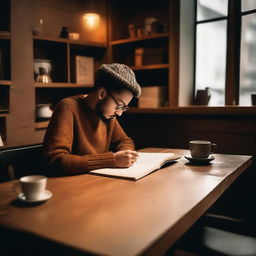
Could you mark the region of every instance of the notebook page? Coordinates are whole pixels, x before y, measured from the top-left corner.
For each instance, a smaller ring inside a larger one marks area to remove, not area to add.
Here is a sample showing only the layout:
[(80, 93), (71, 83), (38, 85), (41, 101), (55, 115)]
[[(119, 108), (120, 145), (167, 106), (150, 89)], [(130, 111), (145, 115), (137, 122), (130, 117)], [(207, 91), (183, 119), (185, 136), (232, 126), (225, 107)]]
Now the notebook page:
[(170, 159), (170, 160), (179, 158), (178, 156), (173, 153), (155, 153), (139, 152), (139, 157), (138, 159), (131, 167), (127, 168), (104, 168), (91, 171), (90, 173), (100, 174), (114, 176), (127, 178), (136, 180), (161, 167), (166, 161)]

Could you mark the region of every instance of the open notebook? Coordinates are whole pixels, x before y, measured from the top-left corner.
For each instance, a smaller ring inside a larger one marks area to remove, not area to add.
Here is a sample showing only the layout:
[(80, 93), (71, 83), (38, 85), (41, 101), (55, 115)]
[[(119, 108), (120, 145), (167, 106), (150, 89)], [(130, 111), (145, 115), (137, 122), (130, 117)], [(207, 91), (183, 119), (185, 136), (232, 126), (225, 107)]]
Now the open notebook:
[(139, 157), (137, 161), (131, 167), (127, 168), (106, 168), (98, 169), (90, 171), (91, 174), (95, 174), (99, 175), (110, 176), (128, 179), (137, 180), (154, 171), (161, 168), (165, 163), (170, 162), (176, 160), (180, 158), (181, 157), (173, 153), (149, 153), (139, 152)]

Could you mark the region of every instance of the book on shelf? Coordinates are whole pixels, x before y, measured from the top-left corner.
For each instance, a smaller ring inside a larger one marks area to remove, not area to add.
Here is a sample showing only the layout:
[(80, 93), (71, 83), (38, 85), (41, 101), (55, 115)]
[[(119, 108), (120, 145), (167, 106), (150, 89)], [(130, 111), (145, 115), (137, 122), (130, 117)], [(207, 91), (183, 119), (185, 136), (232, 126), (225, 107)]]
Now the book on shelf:
[(134, 65), (137, 66), (148, 65), (157, 64), (161, 64), (168, 63), (168, 50), (165, 48), (135, 48), (134, 57)]
[(135, 56), (134, 65), (137, 66), (142, 66), (143, 62), (142, 63), (143, 52), (143, 48), (136, 48), (135, 51)]
[(164, 86), (152, 86), (148, 87), (142, 87), (142, 93), (139, 99), (138, 100), (138, 107), (141, 108), (153, 108), (160, 107), (164, 106), (166, 101), (167, 101), (167, 88)]
[(126, 179), (137, 180), (159, 169), (165, 164), (169, 162), (173, 162), (181, 157), (176, 154), (172, 153), (158, 153), (138, 152), (139, 156), (138, 159), (131, 167), (127, 168), (103, 168), (90, 171), (90, 174), (92, 174), (122, 178)]

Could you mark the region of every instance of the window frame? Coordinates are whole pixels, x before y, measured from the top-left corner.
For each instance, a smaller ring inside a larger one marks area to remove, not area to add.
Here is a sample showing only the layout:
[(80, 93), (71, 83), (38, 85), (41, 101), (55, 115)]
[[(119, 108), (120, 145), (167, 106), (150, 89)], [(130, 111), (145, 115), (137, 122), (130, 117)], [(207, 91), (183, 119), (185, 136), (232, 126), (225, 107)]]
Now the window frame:
[(239, 105), (240, 79), (240, 63), (241, 41), (241, 30), (242, 16), (251, 14), (256, 13), (256, 9), (251, 10), (242, 12), (242, 5), (241, 0), (228, 0), (228, 9), (227, 16), (220, 17), (197, 21), (197, 4), (198, 0), (196, 0), (195, 9), (195, 29), (194, 33), (195, 37), (194, 46), (194, 79), (193, 83), (194, 87), (193, 90), (195, 96), (196, 90), (196, 56), (197, 36), (196, 32), (198, 23), (199, 24), (218, 21), (223, 20), (227, 20), (227, 28), (226, 63), (225, 100), (225, 106), (232, 105)]

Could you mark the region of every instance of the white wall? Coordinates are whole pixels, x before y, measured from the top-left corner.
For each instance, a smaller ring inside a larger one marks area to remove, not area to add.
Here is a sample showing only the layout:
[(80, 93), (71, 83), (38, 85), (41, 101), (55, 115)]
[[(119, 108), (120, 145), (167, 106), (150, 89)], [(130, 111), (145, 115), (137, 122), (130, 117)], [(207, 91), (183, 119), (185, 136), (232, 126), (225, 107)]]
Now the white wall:
[(194, 18), (196, 4), (194, 0), (180, 0), (180, 48), (179, 76), (179, 106), (184, 106), (191, 105), (193, 100), (193, 90), (194, 68), (194, 36), (195, 16)]

